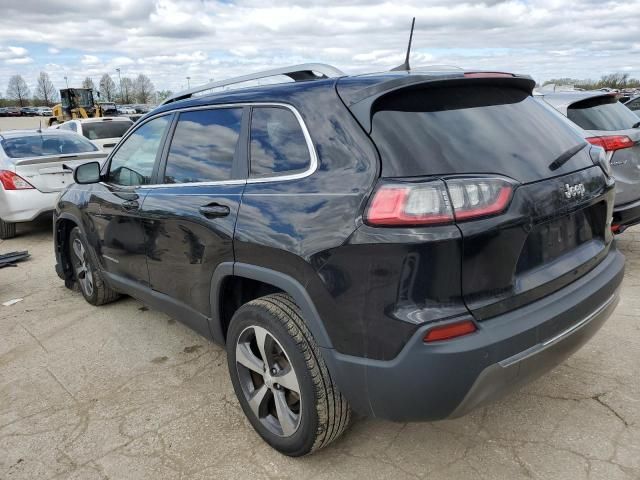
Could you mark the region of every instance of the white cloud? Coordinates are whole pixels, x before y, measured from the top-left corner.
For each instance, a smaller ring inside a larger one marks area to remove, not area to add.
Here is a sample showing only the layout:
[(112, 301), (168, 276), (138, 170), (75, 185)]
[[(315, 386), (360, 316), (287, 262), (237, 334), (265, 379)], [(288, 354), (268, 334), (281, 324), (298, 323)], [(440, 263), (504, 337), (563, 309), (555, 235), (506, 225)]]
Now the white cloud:
[[(123, 77), (144, 73), (150, 76), (158, 88), (178, 89), (186, 86), (185, 76), (190, 76), (193, 84), (288, 64), (313, 61), (332, 63), (345, 71), (357, 73), (388, 69), (403, 62), (411, 16), (417, 16), (411, 65), (439, 64), (458, 65), (466, 68), (511, 71), (530, 74), (540, 80), (556, 77), (592, 78), (623, 69), (632, 76), (640, 77), (640, 0), (613, 1), (577, 0), (570, 2), (555, 0), (448, 0), (351, 0), (238, 0), (234, 3), (194, 0), (23, 0), (3, 5), (3, 27), (0, 31), (0, 45), (13, 45), (0, 48), (0, 91), (10, 75), (20, 73), (31, 83), (49, 61), (46, 52), (53, 55), (72, 50), (75, 57), (56, 56), (59, 68), (49, 71), (55, 83), (67, 74), (70, 83), (79, 83), (86, 74), (97, 80), (104, 72), (116, 76), (115, 68), (121, 68)], [(43, 55), (35, 52), (34, 44), (43, 45)]]

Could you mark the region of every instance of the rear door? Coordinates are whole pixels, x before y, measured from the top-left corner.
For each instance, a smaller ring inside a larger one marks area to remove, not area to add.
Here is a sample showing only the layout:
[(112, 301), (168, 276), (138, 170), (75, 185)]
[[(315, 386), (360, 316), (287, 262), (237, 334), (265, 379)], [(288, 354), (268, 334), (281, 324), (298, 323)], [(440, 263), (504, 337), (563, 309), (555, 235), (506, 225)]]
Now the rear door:
[(150, 120), (141, 125), (128, 136), (110, 158), (109, 163), (104, 172), (105, 181), (94, 185), (89, 185), (90, 191), (89, 200), (85, 210), (89, 218), (87, 233), (90, 242), (98, 254), (104, 270), (120, 281), (128, 281), (148, 286), (149, 279), (146, 261), (145, 239), (140, 209), (148, 192), (173, 116), (168, 114)]
[(618, 101), (616, 96), (606, 95), (591, 98), (574, 103), (567, 108), (567, 114), (568, 118), (587, 131), (590, 137), (598, 137), (607, 141), (604, 145), (616, 179), (616, 205), (622, 205), (636, 201), (640, 198), (640, 118)]
[(234, 261), (233, 234), (242, 194), (246, 181), (246, 145), (243, 121), (244, 111), (243, 107), (202, 109), (180, 112), (174, 125), (171, 141), (167, 144), (165, 159), (159, 170), (158, 184), (148, 191), (142, 209), (145, 220), (146, 240), (150, 283), (153, 290), (165, 295), (185, 313), (180, 315), (181, 320), (197, 331), (209, 336), (206, 318), (210, 316), (210, 287), (213, 272), (220, 263)]

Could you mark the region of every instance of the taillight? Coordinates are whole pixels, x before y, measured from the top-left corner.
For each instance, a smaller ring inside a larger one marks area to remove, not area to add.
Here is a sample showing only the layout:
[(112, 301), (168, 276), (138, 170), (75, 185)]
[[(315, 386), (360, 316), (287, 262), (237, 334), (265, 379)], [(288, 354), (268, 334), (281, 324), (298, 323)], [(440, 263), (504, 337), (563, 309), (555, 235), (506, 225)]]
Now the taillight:
[(365, 214), (365, 223), (375, 226), (419, 226), (451, 223), (455, 220), (460, 221), (471, 220), (501, 213), (506, 209), (512, 197), (513, 184), (503, 178), (457, 178), (444, 181), (440, 180), (418, 183), (383, 183), (377, 188)]
[(368, 224), (378, 226), (397, 226), (428, 225), (449, 223), (453, 221), (453, 215), (444, 183), (439, 180), (425, 183), (392, 183), (379, 186), (372, 199), (368, 208), (365, 219)]
[(0, 182), (5, 190), (18, 190), (33, 189), (34, 187), (25, 180), (13, 172), (5, 170), (0, 170)]
[(466, 335), (475, 332), (477, 328), (472, 320), (466, 320), (465, 321), (436, 326), (429, 330), (424, 337), (423, 341), (427, 343), (437, 341), (447, 340)]
[(634, 146), (635, 142), (627, 136), (623, 135), (611, 135), (613, 136), (590, 137), (585, 139), (590, 143), (601, 147), (608, 152), (629, 148)]

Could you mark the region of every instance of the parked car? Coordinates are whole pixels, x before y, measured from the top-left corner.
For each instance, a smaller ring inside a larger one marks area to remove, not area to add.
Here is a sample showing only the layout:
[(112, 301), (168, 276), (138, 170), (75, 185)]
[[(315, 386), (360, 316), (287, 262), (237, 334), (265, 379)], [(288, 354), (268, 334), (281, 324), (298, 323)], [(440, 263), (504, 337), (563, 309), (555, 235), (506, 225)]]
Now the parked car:
[(135, 114), (137, 113), (135, 109), (129, 106), (118, 106), (117, 109), (118, 114), (125, 115)]
[(53, 211), (56, 199), (60, 191), (73, 182), (72, 168), (88, 161), (103, 161), (107, 155), (90, 142), (81, 136), (67, 132), (61, 132), (46, 130), (15, 130), (2, 132), (0, 136), (0, 239), (6, 239), (15, 236), (17, 223), (31, 221), (44, 214), (49, 214)]
[(0, 117), (6, 117), (7, 115), (7, 108), (5, 107), (0, 107)]
[(624, 104), (626, 107), (635, 112), (636, 112), (636, 114), (640, 113), (640, 95), (636, 95), (629, 98)]
[(616, 181), (616, 198), (613, 216), (612, 230), (617, 233), (621, 233), (630, 226), (640, 222), (640, 119), (624, 105), (618, 102), (616, 95), (594, 91), (579, 92), (541, 93), (541, 98), (585, 131), (587, 141), (604, 148)]
[(118, 110), (116, 104), (112, 102), (99, 102), (99, 106), (100, 106), (104, 116), (117, 116), (118, 114)]
[(17, 107), (8, 107), (6, 110), (6, 116), (11, 117), (21, 116), (21, 110)]
[(45, 116), (49, 117), (53, 115), (52, 109), (49, 107), (44, 106), (46, 107), (41, 106), (36, 108), (36, 114), (39, 116)]
[(115, 146), (120, 139), (133, 124), (133, 121), (124, 117), (100, 117), (98, 118), (80, 119), (72, 120), (50, 127), (61, 130), (70, 130), (86, 137), (100, 147), (104, 152), (109, 153)]
[(23, 116), (36, 116), (37, 114), (37, 110), (33, 107), (23, 107), (20, 109), (22, 117)]
[(207, 337), (226, 346), (229, 373), (241, 407), (255, 430), (275, 449), (290, 456), (304, 455), (330, 443), (348, 426), (351, 408), (362, 414), (397, 421), (433, 420), (457, 417), (548, 371), (590, 339), (615, 308), (624, 271), (624, 257), (616, 248), (610, 226), (615, 190), (603, 148), (589, 144), (567, 120), (531, 97), (535, 83), (530, 77), (491, 72), (396, 72), (348, 77), (330, 66), (314, 64), (275, 70), (215, 84), (221, 86), (283, 74), (304, 81), (192, 96), (197, 90), (176, 95), (135, 124), (119, 143), (103, 166), (89, 163), (76, 168), (75, 181), (59, 198), (54, 220), (57, 272), (70, 289), (76, 284), (89, 304), (102, 305), (125, 293), (172, 315)]

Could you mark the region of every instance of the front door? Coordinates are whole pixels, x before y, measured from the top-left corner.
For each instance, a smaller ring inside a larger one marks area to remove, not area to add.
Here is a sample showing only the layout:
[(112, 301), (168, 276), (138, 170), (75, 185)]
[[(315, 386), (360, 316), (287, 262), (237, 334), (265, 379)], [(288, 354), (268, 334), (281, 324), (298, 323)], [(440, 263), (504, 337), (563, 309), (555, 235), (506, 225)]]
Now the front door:
[(119, 146), (116, 152), (111, 156), (103, 182), (90, 186), (91, 194), (86, 210), (90, 223), (85, 229), (90, 243), (97, 253), (102, 269), (117, 280), (133, 281), (143, 285), (148, 285), (149, 281), (146, 259), (145, 240), (140, 209), (148, 192), (156, 163), (160, 156), (165, 137), (171, 120), (171, 115), (166, 115), (146, 122), (131, 133)]
[(197, 331), (208, 334), (207, 318), (211, 316), (210, 305), (210, 287), (213, 272), (220, 263), (233, 261), (234, 257), (232, 241), (236, 218), (245, 184), (246, 170), (246, 149), (240, 141), (243, 122), (243, 107), (185, 111), (179, 114), (173, 135), (167, 150), (166, 159), (161, 166), (157, 185), (148, 190), (142, 209), (145, 222), (148, 267), (151, 287), (155, 291), (168, 296), (177, 308), (182, 310), (179, 318)]

